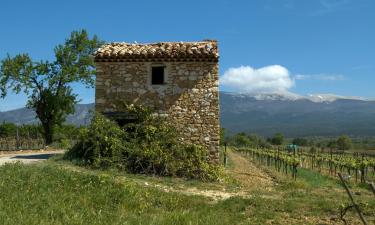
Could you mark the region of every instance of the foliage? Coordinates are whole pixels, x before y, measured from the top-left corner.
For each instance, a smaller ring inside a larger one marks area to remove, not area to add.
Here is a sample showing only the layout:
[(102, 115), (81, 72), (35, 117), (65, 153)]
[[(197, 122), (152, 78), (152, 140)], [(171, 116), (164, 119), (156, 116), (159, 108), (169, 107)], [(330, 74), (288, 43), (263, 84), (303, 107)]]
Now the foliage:
[(61, 126), (57, 126), (55, 129), (53, 140), (55, 144), (56, 143), (60, 145), (59, 148), (61, 148), (65, 149), (68, 147), (70, 147), (71, 143), (75, 141), (77, 138), (77, 134), (82, 131), (81, 130), (85, 129), (85, 127), (78, 127), (74, 125), (70, 124), (62, 124)]
[(113, 121), (107, 119), (100, 114), (96, 114), (92, 120), (90, 126), (87, 128), (82, 129), (78, 135), (78, 142), (66, 153), (66, 157), (72, 159), (76, 158), (84, 160), (84, 162), (95, 167), (105, 167), (113, 165), (122, 165), (122, 156), (121, 154), (124, 148), (122, 141), (125, 136), (125, 132)]
[(274, 166), (278, 171), (283, 170), (283, 172), (288, 173), (288, 169), (292, 174), (296, 176), (297, 168), (301, 166), (308, 169), (316, 169), (320, 172), (328, 171), (330, 175), (336, 176), (337, 172), (348, 173), (347, 175), (353, 174), (354, 172), (356, 183), (359, 177), (362, 184), (367, 180), (372, 181), (375, 177), (375, 158), (363, 155), (360, 157), (356, 154), (332, 153), (333, 152), (327, 153), (322, 152), (317, 154), (316, 150), (313, 146), (309, 152), (301, 152), (295, 153), (273, 149), (258, 149), (248, 148), (238, 148), (237, 151), (245, 153), (251, 156), (253, 160), (257, 160), (261, 163), (264, 163), (268, 166)]
[(127, 105), (128, 112), (136, 113), (138, 119), (133, 123), (129, 123), (121, 127), (112, 121), (99, 114), (95, 115), (88, 129), (84, 129), (80, 134), (78, 143), (66, 153), (66, 158), (82, 160), (85, 164), (97, 167), (107, 167), (114, 166), (120, 169), (124, 169), (133, 173), (138, 173), (153, 174), (167, 176), (176, 176), (206, 180), (217, 180), (220, 176), (220, 167), (213, 165), (208, 162), (207, 150), (201, 146), (184, 144), (178, 139), (174, 127), (165, 120), (159, 117), (152, 115), (150, 110), (141, 106)]
[(220, 145), (223, 146), (226, 142), (225, 138), (226, 134), (226, 129), (224, 128), (220, 128)]
[(11, 136), (15, 137), (16, 136), (16, 132), (17, 126), (15, 124), (11, 123), (2, 122), (4, 123), (0, 124), (0, 137), (3, 138)]
[[(22, 138), (30, 138), (35, 139), (39, 137), (42, 131), (42, 129), (40, 125), (30, 125), (24, 124), (20, 126), (18, 126), (18, 136)], [(9, 123), (3, 122), (0, 126), (0, 138), (6, 138), (10, 137), (12, 138), (16, 138), (17, 134), (17, 125), (13, 123)]]
[(264, 138), (256, 134), (251, 134), (249, 135), (245, 134), (247, 133), (241, 132), (229, 137), (228, 136), (227, 142), (229, 145), (239, 147), (243, 147), (262, 148), (269, 148), (270, 146), (264, 139)]
[(74, 112), (74, 105), (77, 101), (70, 85), (75, 82), (80, 82), (89, 87), (93, 87), (94, 81), (93, 77), (95, 74), (94, 65), (94, 61), (91, 55), (102, 43), (95, 35), (91, 40), (86, 31), (83, 30), (79, 31), (73, 31), (64, 44), (57, 45), (54, 50), (55, 56), (55, 61), (51, 62), (47, 61), (33, 61), (28, 54), (19, 54), (14, 57), (8, 56), (0, 62), (0, 95), (4, 98), (9, 90), (17, 93), (24, 92), (28, 97), (27, 107), (34, 109), (43, 127), (43, 133), (47, 144), (52, 144), (55, 127), (60, 125), (64, 122), (67, 115)]
[[(39, 124), (25, 124), (18, 126), (16, 124), (4, 122), (0, 124), (0, 151), (17, 150), (25, 150), (40, 149), (45, 147), (45, 142), (42, 135), (43, 127)], [(77, 135), (82, 128), (83, 127), (77, 127), (73, 125), (64, 124), (56, 128), (55, 134), (53, 138), (53, 143), (48, 146), (58, 149), (66, 149), (72, 146), (77, 138)]]
[(326, 144), (327, 147), (332, 150), (334, 149), (341, 150), (347, 150), (351, 148), (352, 146), (352, 142), (351, 138), (345, 135), (343, 135), (337, 138), (338, 139), (329, 140)]
[(337, 141), (336, 140), (332, 140), (327, 143), (327, 147), (331, 149), (337, 149)]
[(284, 138), (283, 134), (279, 133), (277, 133), (270, 139), (270, 143), (272, 143), (274, 145), (282, 145), (284, 140)]
[(351, 148), (352, 144), (352, 143), (351, 139), (347, 136), (345, 135), (340, 136), (337, 140), (337, 148), (340, 150), (347, 150)]
[(237, 146), (249, 146), (251, 143), (249, 139), (246, 134), (247, 133), (241, 132), (237, 134), (236, 134), (233, 139), (234, 141), (234, 145)]
[(292, 142), (294, 145), (303, 146), (307, 146), (309, 144), (307, 139), (303, 138), (294, 138)]
[[(17, 134), (17, 126), (18, 128), (18, 136), (21, 138), (32, 139), (36, 139), (40, 138), (43, 130), (42, 126), (39, 124), (24, 124), (19, 126), (15, 125), (17, 124), (4, 122), (0, 124), (0, 138), (16, 138)], [(63, 124), (55, 128), (53, 140), (55, 142), (60, 142), (63, 140), (72, 140), (76, 139), (77, 134), (79, 130), (83, 128), (68, 124)]]

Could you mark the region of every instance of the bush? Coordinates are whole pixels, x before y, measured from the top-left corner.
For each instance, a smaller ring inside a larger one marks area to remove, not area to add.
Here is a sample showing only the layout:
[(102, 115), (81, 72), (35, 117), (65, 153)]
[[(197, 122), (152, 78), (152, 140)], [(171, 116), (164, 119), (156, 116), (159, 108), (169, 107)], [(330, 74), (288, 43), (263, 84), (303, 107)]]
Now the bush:
[(116, 165), (121, 165), (121, 153), (124, 148), (122, 141), (125, 136), (125, 132), (114, 122), (107, 119), (103, 116), (97, 113), (92, 120), (90, 126), (86, 128), (80, 130), (77, 143), (66, 153), (65, 157), (71, 159), (79, 159), (83, 160), (85, 164), (91, 165), (95, 167), (104, 167)]
[(112, 121), (99, 114), (95, 115), (89, 127), (80, 132), (78, 142), (64, 155), (68, 159), (78, 159), (85, 164), (98, 168), (115, 167), (134, 173), (151, 174), (166, 176), (175, 176), (199, 179), (202, 180), (217, 180), (220, 176), (221, 172), (220, 167), (209, 163), (206, 149), (200, 146), (181, 143), (178, 139), (174, 127), (165, 120), (159, 117), (153, 116), (150, 111), (142, 107), (130, 105), (127, 110), (136, 114), (138, 119), (136, 122), (127, 124), (121, 127)]

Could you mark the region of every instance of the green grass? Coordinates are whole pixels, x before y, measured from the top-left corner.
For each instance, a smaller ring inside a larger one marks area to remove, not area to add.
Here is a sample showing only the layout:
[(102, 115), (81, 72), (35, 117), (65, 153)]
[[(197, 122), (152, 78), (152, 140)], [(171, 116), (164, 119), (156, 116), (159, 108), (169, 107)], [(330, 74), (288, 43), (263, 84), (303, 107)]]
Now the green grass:
[(297, 174), (298, 179), (301, 179), (309, 185), (307, 186), (313, 187), (311, 188), (326, 187), (332, 187), (332, 188), (336, 187), (336, 188), (340, 187), (340, 185), (337, 179), (332, 179), (334, 178), (324, 175), (323, 175), (315, 171), (309, 170), (310, 169), (299, 168), (298, 171), (298, 176)]
[(117, 182), (112, 176), (87, 174), (66, 170), (50, 165), (30, 166), (19, 164), (0, 166), (0, 224), (124, 224), (223, 224), (238, 223), (246, 219), (245, 210), (247, 203), (245, 199), (232, 199), (213, 204), (211, 200), (198, 196), (188, 196), (176, 193), (168, 193), (152, 188), (143, 187), (134, 182)]
[[(155, 184), (176, 187), (180, 186), (214, 190), (230, 189), (233, 184), (229, 183), (206, 183), (192, 180), (134, 175), (108, 170), (92, 170), (61, 161), (57, 160), (33, 165), (9, 164), (0, 167), (0, 224), (4, 225), (11, 224), (119, 224), (219, 224), (343, 224), (338, 218), (340, 205), (347, 203), (347, 196), (336, 180), (308, 170), (299, 170), (299, 176), (296, 182), (278, 173), (273, 172), (277, 180), (277, 184), (270, 190), (256, 190), (243, 197), (233, 197), (225, 200), (217, 201), (201, 196), (188, 196), (184, 194), (175, 192), (166, 192), (156, 188)], [(352, 192), (360, 192), (362, 195), (355, 195), (356, 200), (367, 204), (364, 208), (364, 213), (370, 224), (375, 222), (375, 202), (372, 193), (360, 187), (354, 186)], [(359, 221), (354, 212), (349, 212), (347, 216), (349, 222), (354, 225)]]
[(82, 165), (79, 161), (72, 161), (64, 160), (62, 155), (56, 155), (49, 159), (45, 164), (53, 165), (57, 165), (61, 167), (68, 168), (90, 174), (95, 175), (105, 174), (120, 178), (125, 178), (134, 182), (143, 184), (147, 182), (148, 184), (153, 185), (163, 185), (173, 187), (173, 189), (197, 188), (198, 189), (222, 190), (224, 188), (228, 191), (234, 191), (239, 189), (239, 185), (238, 181), (229, 176), (224, 174), (220, 182), (203, 182), (199, 180), (177, 177), (173, 177), (153, 175), (139, 174), (128, 173), (123, 170), (119, 170), (116, 168), (105, 168), (107, 169), (94, 168), (87, 166)]

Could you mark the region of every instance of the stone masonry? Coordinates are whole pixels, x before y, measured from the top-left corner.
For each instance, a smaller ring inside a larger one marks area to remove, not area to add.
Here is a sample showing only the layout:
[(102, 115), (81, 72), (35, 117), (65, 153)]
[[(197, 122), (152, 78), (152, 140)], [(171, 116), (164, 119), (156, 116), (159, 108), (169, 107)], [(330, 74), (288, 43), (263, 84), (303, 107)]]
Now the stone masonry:
[[(220, 135), (219, 112), (218, 71), (218, 53), (216, 41), (209, 41), (199, 42), (169, 42), (150, 44), (111, 43), (105, 45), (97, 51), (95, 57), (97, 73), (96, 82), (95, 106), (97, 111), (104, 113), (120, 112), (115, 102), (123, 101), (148, 106), (161, 116), (165, 116), (177, 126), (181, 140), (187, 143), (193, 143), (205, 146), (208, 150), (211, 162), (217, 163), (219, 158), (219, 139)], [(164, 68), (164, 83), (156, 85), (151, 82), (151, 71), (154, 66)]]

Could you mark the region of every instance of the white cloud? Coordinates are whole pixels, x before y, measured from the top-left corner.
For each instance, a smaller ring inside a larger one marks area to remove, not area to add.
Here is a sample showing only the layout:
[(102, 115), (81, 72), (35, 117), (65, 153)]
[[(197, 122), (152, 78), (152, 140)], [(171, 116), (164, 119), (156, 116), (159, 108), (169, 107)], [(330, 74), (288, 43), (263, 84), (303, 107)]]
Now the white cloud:
[(321, 74), (305, 75), (299, 74), (294, 76), (294, 79), (299, 80), (315, 80), (332, 81), (338, 81), (345, 80), (345, 77), (343, 75), (339, 74)]
[(278, 65), (271, 65), (256, 69), (249, 66), (242, 66), (235, 68), (229, 68), (220, 79), (221, 84), (225, 86), (233, 89), (237, 91), (255, 92), (259, 93), (266, 92), (285, 92), (294, 85), (294, 81), (291, 77), (289, 71), (285, 67)]

